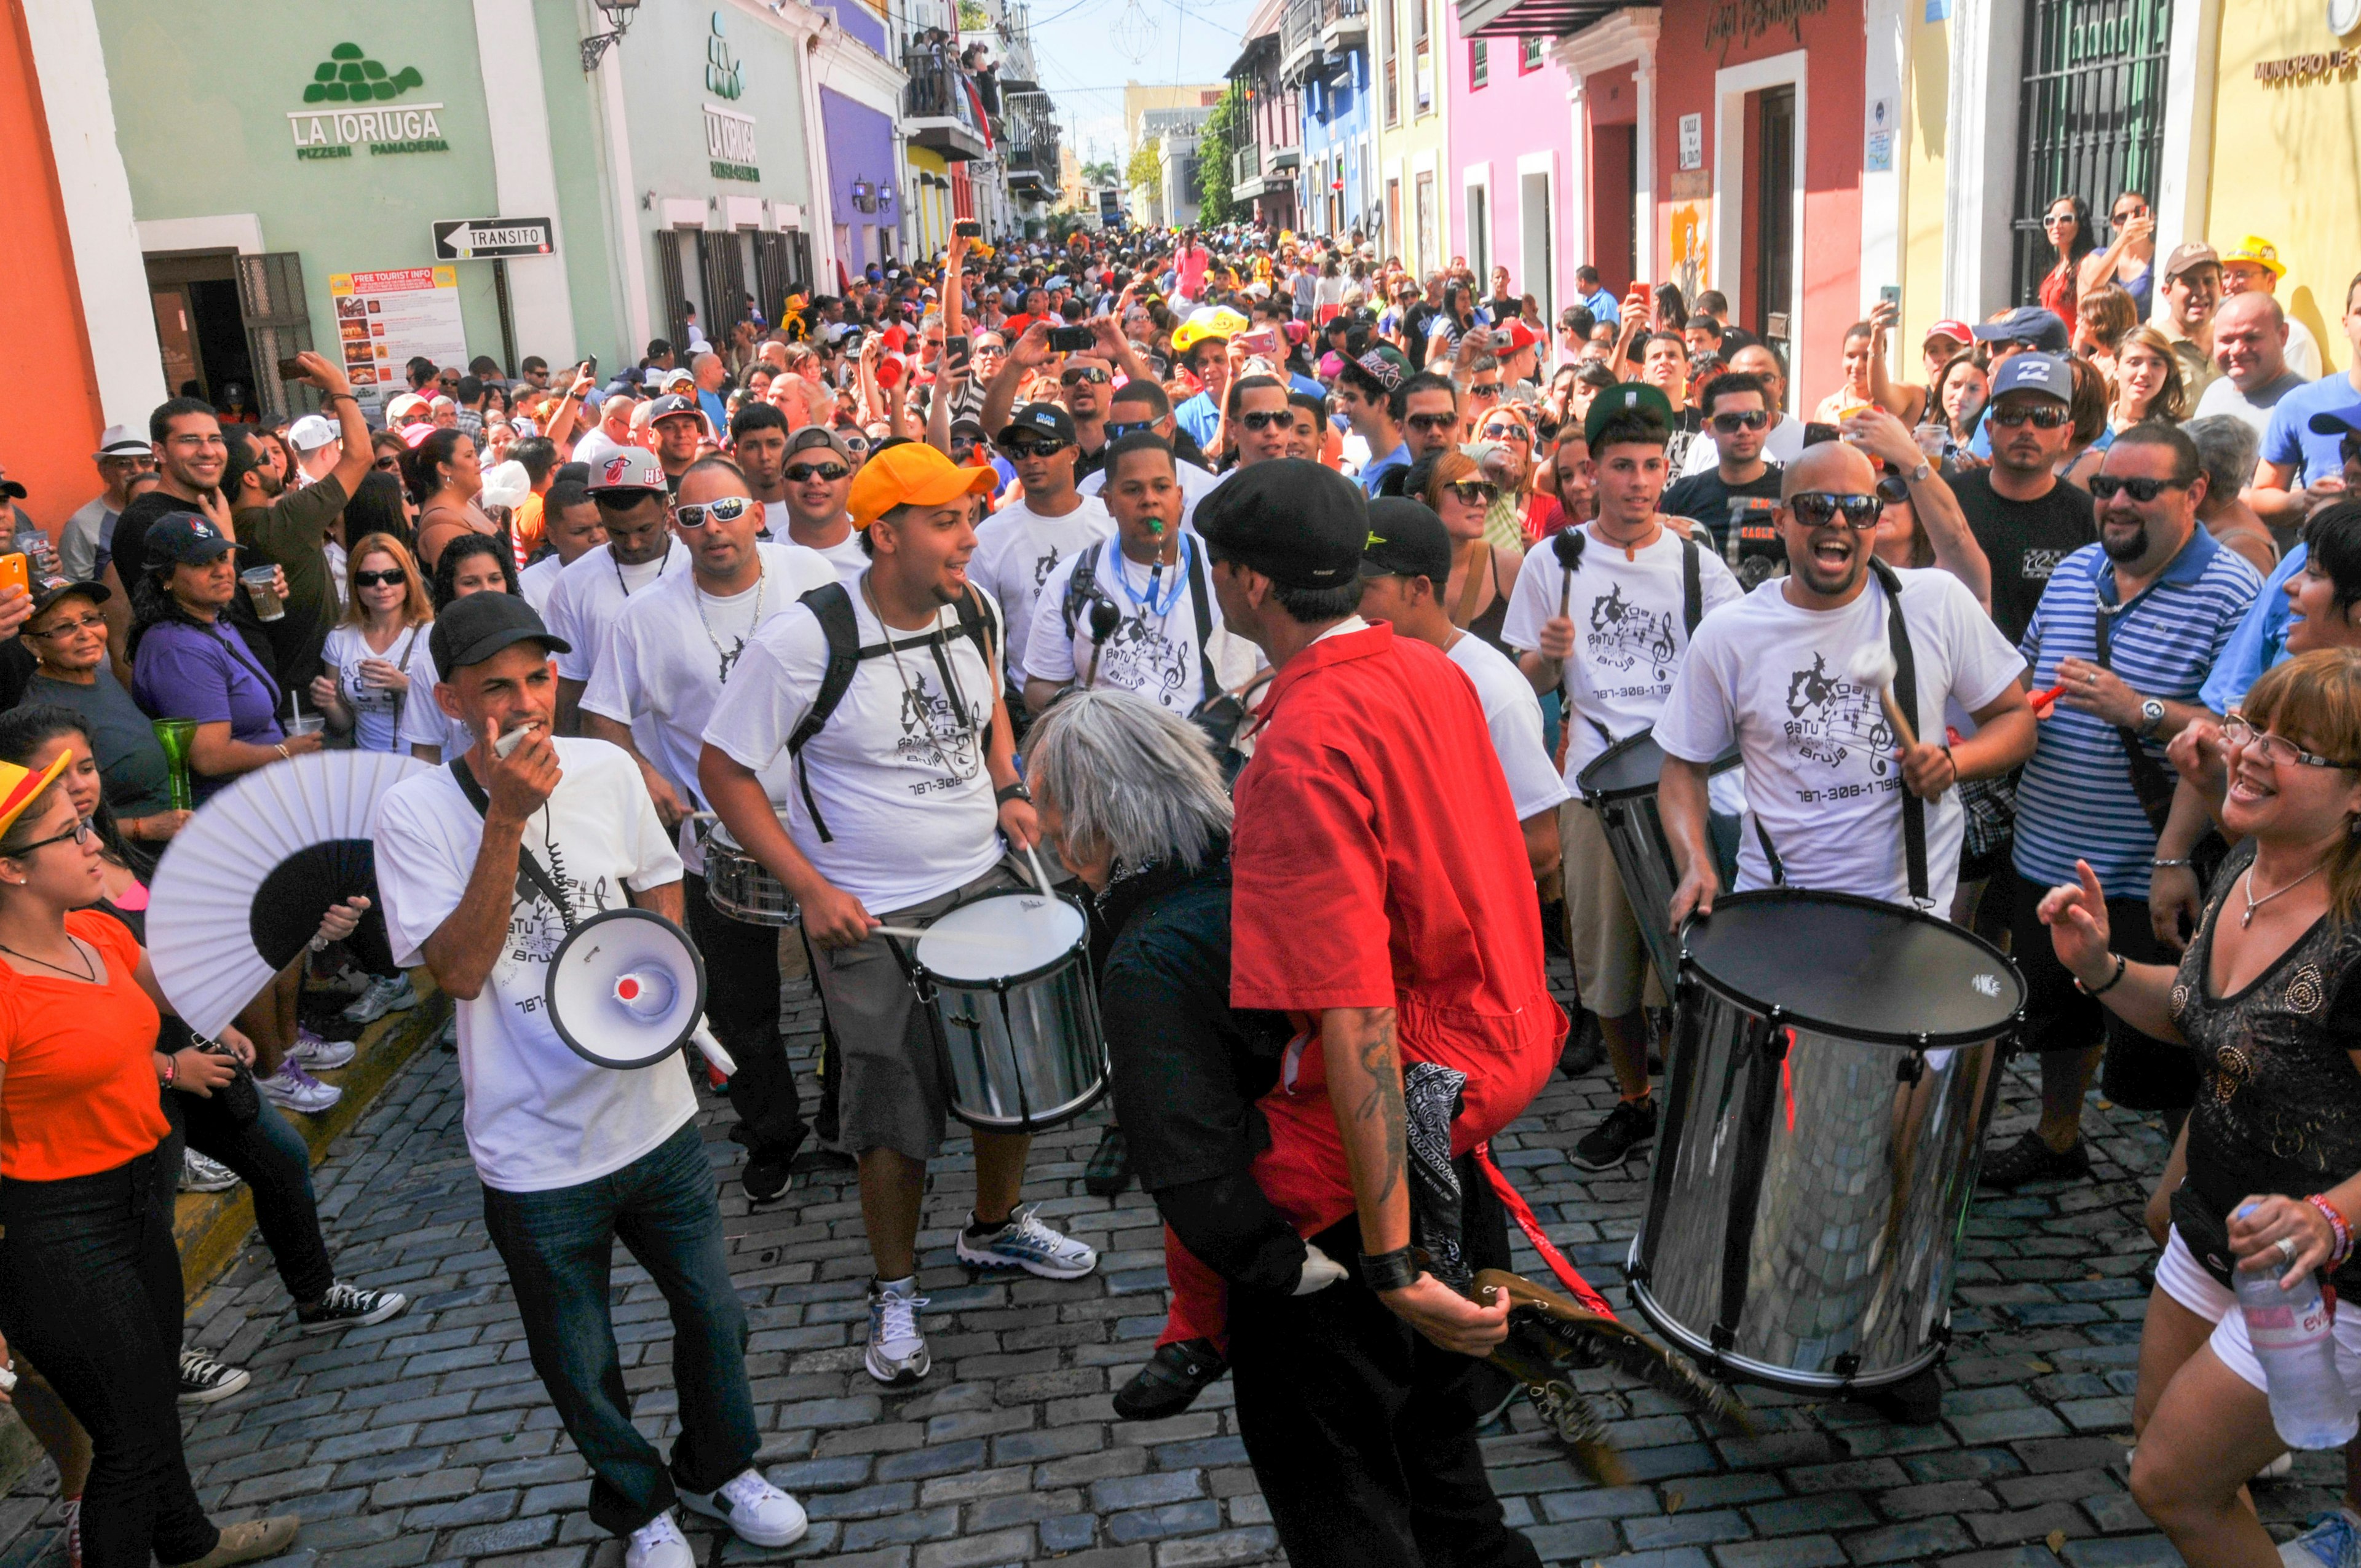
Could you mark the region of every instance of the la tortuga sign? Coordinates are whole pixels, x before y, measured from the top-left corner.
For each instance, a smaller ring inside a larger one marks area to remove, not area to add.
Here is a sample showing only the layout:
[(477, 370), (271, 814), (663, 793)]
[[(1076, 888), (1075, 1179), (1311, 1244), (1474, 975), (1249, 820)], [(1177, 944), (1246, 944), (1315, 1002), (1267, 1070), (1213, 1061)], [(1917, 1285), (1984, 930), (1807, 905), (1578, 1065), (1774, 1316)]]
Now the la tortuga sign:
[(356, 146), (366, 147), (371, 155), (448, 151), (438, 120), (443, 103), (399, 103), (409, 91), (423, 86), (423, 75), (412, 66), (390, 72), (355, 43), (337, 43), (302, 91), (305, 108), (287, 113), (299, 160), (349, 159)]
[(440, 220), (431, 225), (436, 259), (478, 259), (549, 255), (554, 250), (554, 224), (548, 218)]

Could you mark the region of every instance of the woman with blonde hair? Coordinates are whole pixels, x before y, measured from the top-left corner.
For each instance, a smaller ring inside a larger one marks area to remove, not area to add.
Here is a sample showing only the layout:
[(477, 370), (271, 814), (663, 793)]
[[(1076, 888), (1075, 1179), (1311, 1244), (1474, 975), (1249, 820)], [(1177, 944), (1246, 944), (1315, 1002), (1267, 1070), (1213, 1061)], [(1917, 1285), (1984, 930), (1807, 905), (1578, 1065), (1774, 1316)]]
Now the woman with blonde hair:
[(1507, 652), (1502, 633), (1508, 601), (1523, 561), (1523, 551), (1496, 543), (1488, 537), (1488, 521), (1501, 487), (1484, 473), (1474, 459), (1453, 448), (1418, 464), (1405, 477), (1404, 493), (1422, 500), (1437, 513), (1454, 542), (1453, 565), (1442, 602), (1453, 624)]
[(402, 750), (398, 738), (404, 702), (414, 696), (432, 702), (431, 687), (412, 691), (412, 670), (425, 668), (425, 643), (433, 616), (426, 583), (408, 550), (390, 533), (373, 533), (359, 540), (351, 555), (351, 597), (345, 619), (329, 631), (322, 654), (327, 672), (312, 681), (311, 695), (335, 735), (357, 733), (356, 745), (361, 750), (389, 751)]
[[(2361, 1205), (2361, 652), (2334, 646), (2302, 654), (2265, 673), (2224, 721), (2219, 749), (2230, 780), (2221, 820), (2238, 843), (2218, 872), (2212, 899), (2178, 966), (2131, 963), (2111, 952), (2107, 907), (2094, 873), (2078, 861), (2078, 884), (2052, 889), (2039, 906), (2059, 959), (2087, 992), (2136, 1029), (2189, 1046), (2203, 1076), (2178, 1153), (2187, 1174), (2170, 1198), (2172, 1223), (2144, 1321), (2133, 1417), (2132, 1495), (2192, 1568), (2274, 1562), (2279, 1554), (2247, 1498), (2246, 1483), (2287, 1449), (2275, 1428), (2265, 1378), (2234, 1288), (2235, 1272), (2263, 1276), (2286, 1291), (2322, 1271), (2347, 1300), (2361, 1288), (2361, 1266), (2353, 1259), (2353, 1223)], [(2348, 1409), (2361, 1401), (2361, 1313), (2334, 1314), (2335, 1394)], [(2345, 1509), (2323, 1530), (2349, 1534), (2361, 1521)]]

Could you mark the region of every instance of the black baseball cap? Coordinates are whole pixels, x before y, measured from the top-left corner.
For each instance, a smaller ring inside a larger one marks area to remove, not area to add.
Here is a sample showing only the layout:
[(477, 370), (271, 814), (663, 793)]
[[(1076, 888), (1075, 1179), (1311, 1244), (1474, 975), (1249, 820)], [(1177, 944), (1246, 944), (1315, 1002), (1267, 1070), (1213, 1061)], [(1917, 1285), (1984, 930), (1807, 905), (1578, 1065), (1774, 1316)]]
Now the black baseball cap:
[(1225, 557), (1266, 576), (1281, 587), (1319, 589), (1341, 587), (1356, 579), (1368, 531), (1368, 508), (1359, 486), (1318, 463), (1301, 459), (1276, 459), (1238, 469), (1200, 502), (1195, 520), (1196, 532)]
[(112, 598), (112, 591), (104, 583), (95, 581), (80, 581), (60, 576), (52, 576), (34, 580), (31, 586), (32, 616), (36, 617), (64, 598), (77, 595), (86, 598), (94, 605)]
[(1358, 570), (1362, 578), (1390, 576), (1426, 576), (1440, 590), (1448, 581), (1452, 559), (1452, 541), (1435, 510), (1419, 499), (1392, 496), (1370, 501), (1367, 506), (1367, 526)]
[(571, 643), (550, 633), (537, 611), (522, 598), (502, 591), (478, 592), (454, 601), (435, 619), (430, 639), (430, 652), (437, 668), (446, 679), (456, 670), (482, 663), (516, 641), (533, 641), (554, 652), (571, 652)]
[(1029, 433), (1059, 441), (1070, 445), (1077, 443), (1077, 433), (1071, 417), (1064, 409), (1053, 403), (1037, 401), (1019, 408), (999, 433), (997, 440), (1005, 443), (1019, 433)]
[(2312, 433), (2340, 438), (2361, 434), (2361, 410), (2356, 410), (2343, 414), (2323, 411), (2312, 414), (2308, 421), (2308, 427)]
[(168, 512), (149, 527), (145, 538), (146, 565), (150, 568), (167, 568), (178, 565), (203, 565), (233, 552), (237, 546), (208, 520), (192, 511)]

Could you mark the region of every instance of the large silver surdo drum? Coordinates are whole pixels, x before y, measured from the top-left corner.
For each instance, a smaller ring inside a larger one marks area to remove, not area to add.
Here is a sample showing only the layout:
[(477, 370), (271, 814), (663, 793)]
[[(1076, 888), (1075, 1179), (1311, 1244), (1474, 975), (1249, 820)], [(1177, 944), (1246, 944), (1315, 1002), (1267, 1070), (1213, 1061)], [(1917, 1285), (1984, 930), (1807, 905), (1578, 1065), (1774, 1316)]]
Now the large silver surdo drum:
[(1946, 1345), (1956, 1242), (1965, 1220), (2006, 1044), (2021, 1023), (2025, 984), (2004, 953), (1957, 927), (1903, 907), (1843, 894), (1777, 889), (1727, 895), (1684, 929), (1676, 1037), (1647, 1209), (1627, 1266), (1636, 1305), (1664, 1336), (1720, 1373), (1798, 1390), (1824, 1392), (1892, 1385), (1936, 1364)]
[(1107, 1088), (1108, 1064), (1089, 958), (1087, 916), (1076, 901), (1026, 889), (990, 892), (955, 905), (928, 925), (914, 948), (912, 965), (920, 997), (931, 1011), (945, 1060), (950, 1110), (964, 1123), (990, 1132), (1031, 1133), (1061, 1124), (1085, 1111)]
[[(1678, 974), (1678, 952), (1667, 923), (1667, 913), (1679, 876), (1661, 820), (1657, 793), (1665, 755), (1647, 730), (1613, 744), (1577, 773), (1577, 784), (1586, 804), (1597, 812), (1628, 899), (1662, 983), (1669, 990)], [(1710, 825), (1724, 888), (1733, 882), (1737, 818), (1716, 817)], [(1708, 773), (1718, 775), (1738, 765), (1741, 757), (1735, 747), (1715, 762)]]

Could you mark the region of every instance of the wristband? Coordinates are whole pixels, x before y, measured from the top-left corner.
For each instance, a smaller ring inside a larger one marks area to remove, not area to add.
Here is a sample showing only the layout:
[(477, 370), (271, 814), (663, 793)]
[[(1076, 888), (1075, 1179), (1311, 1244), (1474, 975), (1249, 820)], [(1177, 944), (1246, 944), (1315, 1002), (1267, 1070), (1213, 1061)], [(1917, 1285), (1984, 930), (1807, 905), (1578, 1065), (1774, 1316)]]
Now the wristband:
[(177, 1075), (177, 1056), (166, 1053), (162, 1082), (164, 1087), (170, 1088), (175, 1086)]
[(2334, 1244), (2328, 1266), (2331, 1269), (2340, 1266), (2351, 1257), (2354, 1248), (2354, 1236), (2349, 1223), (2341, 1212), (2323, 1195), (2313, 1194), (2304, 1200), (2326, 1218), (2332, 1229)]
[(2151, 868), (2157, 870), (2175, 868), (2191, 868), (2194, 862), (2189, 858), (2157, 858), (2151, 860)]
[(2074, 981), (2074, 985), (2087, 996), (2096, 998), (2113, 989), (2122, 981), (2127, 970), (2127, 959), (2121, 954), (2114, 955), (2115, 966), (2113, 973), (2107, 981), (2095, 987), (2087, 986), (2078, 977)]
[(1013, 800), (1020, 800), (1030, 804), (1032, 800), (1027, 782), (1020, 779), (1011, 784), (994, 792), (995, 804), (1004, 805)]
[(274, 749), (282, 760), (291, 760), (291, 754), (283, 741), (279, 743), (274, 743)]
[(1358, 1273), (1363, 1283), (1373, 1291), (1381, 1292), (1406, 1288), (1415, 1283), (1422, 1271), (1416, 1259), (1413, 1248), (1407, 1246), (1376, 1255), (1363, 1252), (1358, 1258)]

